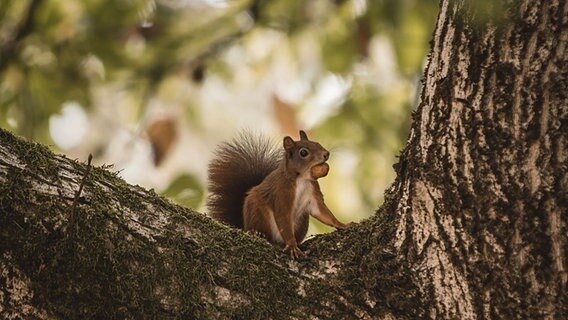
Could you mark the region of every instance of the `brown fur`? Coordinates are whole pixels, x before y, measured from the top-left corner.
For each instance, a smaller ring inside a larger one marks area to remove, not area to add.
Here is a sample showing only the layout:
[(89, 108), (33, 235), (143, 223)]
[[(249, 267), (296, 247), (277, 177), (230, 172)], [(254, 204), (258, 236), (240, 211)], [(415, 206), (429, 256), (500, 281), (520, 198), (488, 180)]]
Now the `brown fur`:
[[(214, 193), (210, 197), (210, 210), (215, 209), (213, 216), (222, 221), (230, 221), (239, 219), (227, 217), (231, 215), (239, 215), (242, 220), (242, 225), (245, 230), (252, 233), (259, 233), (271, 242), (283, 245), (294, 258), (298, 258), (302, 253), (297, 246), (304, 238), (308, 230), (309, 215), (313, 216), (325, 224), (338, 228), (345, 228), (346, 225), (338, 221), (324, 203), (322, 194), (317, 180), (313, 177), (311, 169), (326, 162), (330, 153), (318, 143), (308, 140), (306, 132), (300, 131), (300, 140), (294, 141), (289, 137), (285, 137), (283, 141), (284, 151), (283, 156), (279, 161), (278, 166), (270, 172), (257, 184), (252, 186), (244, 198), (241, 216), (239, 208), (234, 206), (239, 201), (224, 201), (225, 191), (231, 189), (216, 185), (212, 188)], [(210, 175), (218, 178), (210, 184), (221, 183), (229, 183), (238, 184), (241, 178), (248, 182), (253, 180), (241, 175), (250, 175), (251, 166), (242, 162), (244, 158), (251, 160), (251, 153), (258, 151), (242, 150), (242, 143), (237, 149), (230, 144), (224, 144), (217, 154), (219, 158), (213, 161), (210, 167)], [(234, 163), (245, 166), (247, 170), (240, 170)], [(271, 166), (255, 164), (256, 167), (267, 168)], [(227, 177), (219, 178), (223, 173), (229, 171)], [(243, 194), (229, 196), (235, 199)], [(215, 193), (215, 190), (223, 190), (223, 193)], [(256, 180), (259, 172), (254, 172)], [(232, 206), (223, 208), (226, 203)], [(259, 160), (263, 156), (255, 155)], [(231, 158), (237, 158), (233, 163)], [(240, 155), (245, 153), (246, 157)]]
[(267, 139), (244, 132), (231, 142), (225, 142), (219, 145), (215, 153), (214, 159), (210, 162), (208, 170), (208, 184), (209, 192), (207, 203), (209, 214), (217, 220), (238, 228), (243, 228), (243, 203), (247, 193), (251, 188), (261, 183), (269, 173), (276, 169), (281, 161), (282, 154), (280, 150), (273, 147), (272, 143)]

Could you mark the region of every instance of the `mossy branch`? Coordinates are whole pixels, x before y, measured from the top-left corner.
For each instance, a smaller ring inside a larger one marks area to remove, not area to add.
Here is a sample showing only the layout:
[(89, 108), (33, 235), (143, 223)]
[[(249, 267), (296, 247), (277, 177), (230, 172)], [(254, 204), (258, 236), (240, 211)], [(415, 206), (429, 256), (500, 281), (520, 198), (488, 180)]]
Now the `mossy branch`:
[[(143, 188), (129, 185), (112, 172), (55, 155), (44, 146), (18, 138), (0, 129), (0, 248), (3, 259), (0, 281), (4, 283), (19, 283), (20, 288), (8, 287), (3, 290), (1, 316), (29, 316), (65, 318), (155, 318), (174, 317), (197, 318), (262, 318), (285, 319), (292, 317), (302, 318), (309, 314), (328, 316), (377, 313), (381, 304), (374, 300), (374, 292), (360, 297), (361, 292), (376, 290), (385, 294), (391, 289), (405, 284), (404, 273), (387, 281), (375, 272), (363, 275), (360, 270), (385, 260), (384, 274), (396, 274), (401, 265), (382, 250), (374, 255), (377, 259), (364, 265), (362, 251), (371, 252), (381, 247), (380, 237), (370, 242), (368, 232), (392, 232), (392, 228), (373, 219), (357, 227), (312, 239), (303, 245), (310, 257), (300, 262), (293, 261), (263, 240), (224, 226), (204, 215), (179, 206)], [(73, 237), (67, 237), (66, 228), (73, 224)]]

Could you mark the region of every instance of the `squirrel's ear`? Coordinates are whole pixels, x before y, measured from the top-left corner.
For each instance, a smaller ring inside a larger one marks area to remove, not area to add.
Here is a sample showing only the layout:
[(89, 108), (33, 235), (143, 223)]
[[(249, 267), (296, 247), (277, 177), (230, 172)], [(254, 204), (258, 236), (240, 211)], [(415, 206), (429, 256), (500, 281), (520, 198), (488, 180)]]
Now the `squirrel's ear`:
[(305, 131), (301, 130), (299, 131), (300, 135), (300, 140), (308, 140), (307, 133), (306, 135)]
[(283, 139), (283, 145), (285, 149), (285, 150), (289, 150), (293, 148), (295, 144), (295, 143), (291, 137), (287, 136)]

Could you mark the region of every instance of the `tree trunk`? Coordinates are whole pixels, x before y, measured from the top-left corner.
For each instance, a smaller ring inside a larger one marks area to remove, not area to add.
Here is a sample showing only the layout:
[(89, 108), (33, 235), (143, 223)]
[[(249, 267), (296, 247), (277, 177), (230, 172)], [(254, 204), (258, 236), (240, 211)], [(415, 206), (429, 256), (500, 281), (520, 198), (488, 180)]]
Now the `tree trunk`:
[(428, 317), (471, 319), (476, 318), (566, 318), (567, 252), (567, 194), (568, 186), (566, 140), (568, 113), (568, 28), (568, 6), (566, 1), (526, 1), (504, 4), (503, 11), (488, 21), (481, 21), (485, 12), (458, 1), (442, 1), (421, 103), (414, 116), (414, 126), (398, 167), (398, 177), (393, 189), (396, 194), (398, 224), (395, 242), (396, 253), (406, 256), (415, 281), (426, 300)]
[(320, 319), (435, 318), (468, 319), (481, 318), (560, 319), (568, 317), (567, 268), (568, 154), (565, 147), (568, 117), (568, 3), (560, 0), (507, 2), (489, 9), (460, 1), (442, 0), (420, 106), (416, 110), (409, 140), (396, 167), (398, 177), (386, 194), (386, 202), (373, 217), (351, 228), (311, 239), (301, 245), (309, 257), (296, 263), (260, 239), (223, 226), (198, 213), (179, 207), (147, 190), (128, 185), (104, 168), (93, 168), (53, 154), (44, 147), (0, 131), (0, 318), (57, 318)]

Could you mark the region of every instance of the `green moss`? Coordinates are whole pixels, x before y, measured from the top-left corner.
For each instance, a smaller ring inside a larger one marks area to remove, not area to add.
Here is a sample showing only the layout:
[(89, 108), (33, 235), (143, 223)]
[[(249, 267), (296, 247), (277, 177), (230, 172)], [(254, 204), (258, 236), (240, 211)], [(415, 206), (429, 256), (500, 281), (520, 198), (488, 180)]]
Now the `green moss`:
[[(390, 242), (396, 229), (396, 217), (391, 197), (387, 195), (385, 204), (374, 217), (356, 227), (316, 237), (301, 245), (309, 254), (308, 259), (293, 264), (298, 266), (301, 273), (320, 269), (320, 261), (342, 261), (343, 271), (329, 280), (307, 279), (302, 297), (298, 292), (298, 272), (284, 267), (291, 263), (288, 257), (262, 239), (250, 236), (241, 231), (226, 227), (205, 216), (174, 204), (150, 191), (126, 183), (114, 173), (95, 167), (90, 172), (83, 190), (84, 200), (72, 206), (72, 199), (43, 194), (33, 189), (30, 180), (36, 178), (31, 170), (9, 169), (6, 183), (0, 186), (0, 226), (18, 225), (17, 228), (0, 228), (0, 249), (16, 257), (17, 267), (32, 280), (36, 301), (57, 318), (204, 318), (216, 313), (239, 319), (287, 319), (293, 316), (301, 318), (302, 314), (290, 315), (290, 306), (309, 305), (314, 307), (308, 311), (324, 318), (329, 317), (326, 311), (352, 313), (345, 305), (337, 300), (337, 296), (344, 296), (354, 305), (373, 314), (388, 310), (401, 317), (422, 314), (415, 299), (408, 299), (416, 293), (405, 265), (390, 252)], [(148, 227), (152, 240), (130, 228), (131, 222), (124, 210), (135, 213), (136, 224), (153, 226), (159, 220), (160, 227)], [(35, 145), (2, 133), (1, 138), (18, 144), (19, 151)], [(83, 176), (87, 170), (85, 165), (65, 159), (77, 176)], [(39, 148), (34, 157), (28, 156), (25, 161), (54, 156), (48, 150)], [(231, 292), (234, 301), (219, 303), (228, 297), (217, 296), (219, 286)], [(363, 291), (372, 293), (370, 298), (378, 304), (373, 310), (367, 305)], [(75, 225), (70, 226), (68, 221), (73, 211), (77, 218)], [(40, 163), (56, 166), (58, 162), (39, 159)], [(334, 301), (334, 306), (320, 305), (324, 300)]]
[(46, 147), (40, 144), (22, 139), (15, 136), (3, 129), (0, 129), (0, 140), (5, 147), (13, 154), (17, 156), (19, 160), (25, 163), (27, 168), (32, 172), (40, 173), (45, 177), (55, 180), (58, 180), (58, 164), (54, 160), (52, 152)]
[[(202, 318), (211, 311), (211, 302), (216, 300), (215, 286), (220, 286), (234, 292), (239, 292), (254, 304), (236, 304), (232, 310), (224, 310), (220, 303), (218, 312), (229, 311), (235, 318), (288, 318), (288, 306), (299, 299), (295, 291), (296, 285), (289, 272), (274, 264), (274, 259), (285, 259), (263, 240), (248, 236), (240, 231), (224, 227), (203, 215), (178, 206), (150, 191), (127, 184), (115, 174), (101, 168), (92, 168), (86, 181), (83, 193), (84, 199), (73, 206), (72, 199), (45, 194), (33, 189), (30, 181), (36, 178), (34, 171), (47, 172), (52, 184), (63, 188), (58, 182), (59, 163), (48, 149), (37, 144), (19, 139), (0, 129), (0, 142), (26, 164), (27, 170), (9, 168), (6, 184), (0, 185), (0, 225), (17, 227), (1, 228), (0, 250), (12, 254), (19, 269), (31, 279), (36, 301), (57, 318), (169, 318), (173, 317)], [(152, 241), (128, 228), (122, 209), (134, 212), (140, 224), (158, 219), (158, 215), (163, 214), (168, 223), (159, 230)], [(86, 171), (86, 165), (62, 158), (81, 177)], [(196, 233), (189, 238), (183, 235), (179, 226), (186, 226)], [(73, 211), (76, 216), (76, 224), (71, 226), (68, 221)], [(252, 279), (266, 279), (258, 282)]]
[[(315, 255), (322, 261), (337, 261), (341, 263), (341, 270), (336, 277), (324, 282), (315, 283), (306, 289), (310, 298), (316, 303), (318, 298), (328, 297), (333, 301), (334, 296), (340, 294), (346, 297), (349, 303), (357, 306), (372, 315), (379, 315), (387, 312), (399, 318), (418, 318), (424, 315), (423, 305), (419, 298), (420, 294), (418, 288), (414, 285), (411, 271), (405, 261), (401, 259), (393, 249), (392, 241), (395, 237), (398, 221), (396, 211), (395, 195), (386, 193), (384, 204), (378, 210), (375, 215), (360, 223), (355, 227), (316, 237), (309, 240), (304, 245), (311, 255)], [(317, 261), (308, 261), (304, 268), (316, 268)], [(368, 303), (369, 299), (375, 303), (372, 307)], [(337, 308), (346, 308), (341, 303)], [(349, 314), (349, 309), (344, 311)]]

